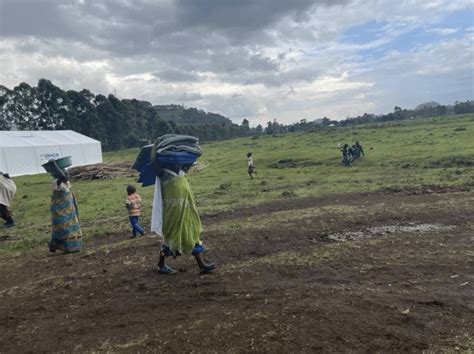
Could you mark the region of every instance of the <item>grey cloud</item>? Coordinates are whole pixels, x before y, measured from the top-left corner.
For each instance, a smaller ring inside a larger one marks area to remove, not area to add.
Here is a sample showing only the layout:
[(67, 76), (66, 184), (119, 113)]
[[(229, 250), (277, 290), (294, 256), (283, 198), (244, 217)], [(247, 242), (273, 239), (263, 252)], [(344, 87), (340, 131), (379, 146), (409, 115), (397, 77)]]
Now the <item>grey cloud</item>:
[(320, 66), (317, 65), (313, 66), (302, 65), (287, 69), (279, 69), (263, 71), (257, 71), (249, 70), (245, 67), (241, 67), (240, 70), (234, 72), (228, 71), (223, 71), (220, 76), (221, 80), (235, 84), (248, 85), (252, 85), (261, 84), (269, 88), (271, 88), (289, 85), (295, 82), (311, 82), (318, 78), (318, 77), (323, 71)]
[(33, 36), (37, 38), (64, 39), (79, 41), (93, 48), (107, 50), (112, 53), (121, 54), (145, 53), (150, 51), (150, 45), (153, 23), (163, 17), (167, 17), (167, 9), (146, 1), (86, 1), (68, 1), (60, 2), (53, 0), (0, 0), (0, 6), (2, 17), (0, 32), (3, 37), (10, 37)]
[[(104, 0), (99, 2), (90, 0), (70, 0), (59, 3), (54, 0), (0, 0), (2, 12), (8, 15), (1, 30), (2, 37), (11, 38), (35, 36), (36, 44), (17, 44), (17, 50), (41, 53), (47, 56), (61, 55), (81, 61), (105, 59), (109, 62), (115, 62), (114, 68), (124, 76), (147, 72), (152, 72), (163, 81), (199, 81), (198, 72), (211, 72), (217, 74), (222, 81), (229, 77), (235, 82), (253, 84), (260, 77), (265, 85), (277, 86), (286, 82), (291, 76), (281, 72), (280, 62), (286, 58), (277, 55), (273, 58), (260, 52), (262, 48), (267, 48), (275, 45), (275, 40), (281, 40), (286, 36), (297, 36), (313, 38), (309, 31), (293, 26), (287, 34), (285, 26), (277, 27), (276, 23), (289, 19), (296, 22), (308, 20), (307, 12), (315, 6), (327, 6), (335, 1), (301, 0), (294, 1), (274, 0), (228, 2), (215, 0), (162, 2), (142, 0)], [(124, 64), (130, 68), (126, 72), (120, 61), (126, 62), (133, 57), (144, 65), (135, 66)], [(344, 3), (348, 0), (338, 0), (337, 3)]]
[(254, 72), (271, 72), (279, 70), (279, 65), (277, 61), (271, 58), (267, 57), (260, 53), (253, 53), (246, 49), (242, 48), (235, 48), (226, 52), (215, 52), (209, 56), (209, 60), (206, 66), (203, 66), (203, 70), (213, 71), (219, 73), (230, 73), (238, 71), (240, 73), (247, 71)]
[[(465, 63), (468, 50), (464, 47), (441, 54), (423, 57), (425, 74), (409, 81), (408, 74), (415, 75), (419, 63), (414, 60), (382, 58), (380, 62), (357, 56), (360, 47), (337, 42), (339, 35), (348, 28), (372, 21), (389, 22), (383, 37), (389, 42), (399, 35), (399, 30), (409, 26), (432, 25), (427, 19), (446, 12), (447, 1), (438, 1), (439, 7), (423, 10), (424, 0), (411, 0), (408, 6), (386, 0), (366, 2), (358, 0), (243, 0), (239, 1), (211, 0), (62, 0), (0, 0), (0, 34), (6, 49), (0, 55), (2, 70), (0, 79), (17, 84), (20, 80), (36, 84), (38, 77), (47, 77), (60, 86), (88, 88), (98, 93), (115, 88), (128, 97), (140, 97), (158, 103), (195, 102), (207, 110), (219, 112), (237, 118), (264, 115), (272, 109), (278, 119), (286, 111), (308, 109), (320, 104), (337, 106), (337, 99), (346, 97), (338, 91), (333, 93), (335, 101), (327, 100), (323, 94), (306, 97), (302, 89), (321, 76), (340, 77), (343, 72), (351, 72), (351, 78), (376, 83), (372, 90), (377, 100), (387, 102), (414, 99), (434, 81), (439, 88), (438, 94), (449, 87), (459, 87), (468, 92), (472, 84), (472, 75), (463, 81), (468, 68), (459, 73), (437, 75), (434, 71), (447, 67), (446, 58), (454, 57)], [(218, 82), (229, 84), (228, 95), (219, 95)], [(398, 95), (399, 87), (409, 87), (403, 97)], [(464, 99), (459, 88), (454, 99)], [(168, 90), (171, 82), (177, 83), (175, 90)], [(469, 0), (458, 0), (457, 4), (468, 4)], [(342, 108), (350, 113), (350, 104)], [(403, 80), (396, 77), (405, 73)], [(363, 106), (360, 101), (353, 104)]]
[(249, 96), (248, 94), (241, 94), (237, 95), (207, 95), (203, 104), (205, 110), (225, 115), (232, 118), (235, 123), (241, 123), (242, 118), (247, 118), (251, 120), (252, 117), (265, 113), (267, 110), (266, 102), (260, 97)]
[[(314, 6), (335, 3), (330, 1), (302, 0), (297, 1), (273, 0), (228, 2), (215, 0), (195, 1), (180, 1), (163, 3), (151, 1), (104, 0), (100, 2), (88, 0), (81, 1), (71, 0), (59, 3), (53, 0), (1, 0), (2, 20), (1, 34), (6, 37), (33, 36), (41, 38), (64, 38), (82, 41), (95, 48), (105, 49), (118, 55), (132, 54), (155, 53), (164, 47), (183, 53), (202, 48), (216, 48), (209, 40), (219, 38), (219, 46), (224, 50), (233, 44), (245, 42), (252, 45), (266, 45), (273, 37), (264, 31), (267, 27), (285, 18), (291, 18), (295, 21), (307, 21), (306, 12)], [(340, 0), (336, 3), (347, 2)]]
[(191, 93), (186, 92), (184, 93), (178, 97), (178, 101), (181, 102), (191, 102), (203, 100), (205, 98), (198, 92), (189, 92)]
[(46, 38), (84, 38), (79, 28), (74, 25), (74, 21), (68, 16), (64, 6), (57, 5), (57, 2), (45, 0), (29, 1), (2, 0), (0, 3), (0, 13), (1, 17), (0, 26), (0, 33), (2, 37), (31, 36)]
[(263, 29), (285, 17), (291, 17), (300, 22), (308, 20), (306, 12), (314, 6), (321, 5), (327, 6), (328, 5), (347, 2), (342, 0), (331, 1), (329, 0), (296, 0), (292, 1), (284, 0), (262, 0), (258, 1), (250, 0), (232, 1), (210, 0), (193, 1), (187, 0), (177, 0), (177, 14), (180, 23), (187, 23), (190, 27), (199, 26), (225, 31), (239, 28), (243, 31), (253, 31)]
[(165, 70), (157, 72), (153, 72), (152, 74), (156, 77), (163, 81), (170, 82), (184, 82), (191, 81), (195, 82), (197, 81), (201, 81), (201, 78), (196, 74), (192, 72), (188, 72), (177, 70), (172, 69), (168, 70)]
[(16, 41), (12, 39), (5, 40), (4, 43), (12, 43), (16, 51), (20, 53), (33, 55), (36, 54), (40, 54), (44, 56), (53, 58), (58, 56), (81, 62), (86, 61), (102, 60), (107, 54), (105, 51), (92, 48), (80, 42), (69, 42), (65, 40), (51, 39), (38, 39), (29, 37), (31, 38), (23, 38), (20, 40)]

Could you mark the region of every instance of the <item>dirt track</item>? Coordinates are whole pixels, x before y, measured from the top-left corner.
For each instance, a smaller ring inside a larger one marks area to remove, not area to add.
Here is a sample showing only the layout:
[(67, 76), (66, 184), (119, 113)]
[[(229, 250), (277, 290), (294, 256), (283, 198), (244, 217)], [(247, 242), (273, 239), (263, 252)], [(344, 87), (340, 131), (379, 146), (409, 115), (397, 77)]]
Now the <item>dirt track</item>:
[(72, 255), (49, 255), (45, 249), (34, 250), (26, 255), (0, 259), (0, 352), (116, 351), (131, 352), (143, 351), (196, 352), (338, 352), (435, 351), (474, 350), (474, 192), (450, 192), (446, 193), (419, 194), (401, 193), (378, 193), (307, 199), (292, 199), (226, 213), (204, 216), (204, 240), (209, 249), (208, 257), (218, 264), (216, 274), (199, 276), (191, 258), (170, 260), (170, 265), (182, 271), (173, 276), (160, 276), (151, 269), (157, 258), (159, 239), (151, 236), (136, 240), (128, 240), (126, 235), (108, 235), (88, 243), (83, 253)]

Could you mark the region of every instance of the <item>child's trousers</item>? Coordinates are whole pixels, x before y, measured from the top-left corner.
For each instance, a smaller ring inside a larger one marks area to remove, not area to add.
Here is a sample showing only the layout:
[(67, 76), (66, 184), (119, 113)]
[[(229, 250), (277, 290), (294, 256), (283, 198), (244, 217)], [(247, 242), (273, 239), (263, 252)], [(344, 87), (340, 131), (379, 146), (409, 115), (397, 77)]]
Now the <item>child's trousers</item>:
[(138, 233), (139, 234), (143, 235), (144, 234), (144, 230), (140, 224), (139, 223), (139, 216), (129, 216), (129, 218), (132, 228), (132, 233), (134, 237), (136, 237)]

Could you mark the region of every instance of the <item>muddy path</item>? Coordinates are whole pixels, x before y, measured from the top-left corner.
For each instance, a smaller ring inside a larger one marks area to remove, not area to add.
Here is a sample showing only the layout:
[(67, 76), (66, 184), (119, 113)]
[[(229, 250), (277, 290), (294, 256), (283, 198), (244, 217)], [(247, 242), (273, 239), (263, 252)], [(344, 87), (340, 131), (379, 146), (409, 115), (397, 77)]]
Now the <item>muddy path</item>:
[[(294, 210), (329, 205), (351, 205), (360, 206), (366, 203), (371, 203), (384, 200), (389, 195), (392, 200), (393, 198), (403, 200), (405, 196), (415, 196), (414, 200), (419, 199), (424, 202), (431, 195), (461, 193), (468, 193), (472, 191), (472, 188), (468, 186), (451, 186), (447, 187), (435, 186), (424, 186), (422, 187), (415, 187), (397, 188), (393, 190), (358, 193), (331, 194), (316, 198), (314, 197), (282, 199), (259, 204), (258, 206), (248, 206), (222, 212), (210, 213), (202, 216), (202, 220), (211, 222), (222, 219), (237, 219), (254, 215), (264, 214), (285, 210)], [(416, 196), (424, 195), (423, 199)]]
[(474, 350), (474, 202), (474, 192), (444, 191), (444, 193), (379, 193), (287, 200), (204, 217), (203, 239), (209, 250), (206, 257), (217, 263), (218, 269), (213, 275), (199, 276), (192, 258), (184, 256), (168, 263), (180, 271), (174, 276), (159, 276), (153, 269), (159, 247), (159, 237), (148, 236), (137, 240), (129, 240), (126, 235), (110, 234), (89, 242), (82, 253), (71, 255), (51, 255), (41, 249), (0, 258), (0, 352), (163, 352), (290, 352), (374, 352)]

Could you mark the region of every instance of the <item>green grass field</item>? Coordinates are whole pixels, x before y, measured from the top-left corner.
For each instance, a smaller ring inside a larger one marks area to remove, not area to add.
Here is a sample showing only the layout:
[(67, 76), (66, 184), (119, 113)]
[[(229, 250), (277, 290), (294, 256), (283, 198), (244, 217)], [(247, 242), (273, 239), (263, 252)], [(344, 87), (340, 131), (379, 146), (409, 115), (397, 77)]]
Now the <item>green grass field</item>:
[[(204, 154), (200, 161), (205, 167), (201, 171), (190, 173), (189, 178), (201, 213), (205, 214), (278, 199), (385, 189), (392, 190), (425, 186), (474, 186), (474, 115), (466, 115), (344, 127), (328, 127), (314, 132), (294, 133), (277, 136), (263, 136), (257, 139), (250, 137), (203, 144)], [(49, 238), (50, 228), (49, 202), (51, 177), (46, 174), (13, 178), (19, 187), (14, 203), (14, 216), (19, 226), (11, 229), (0, 229), (0, 235), (10, 235), (8, 241), (0, 241), (0, 252), (24, 251), (40, 244), (44, 245)], [(134, 177), (124, 177), (114, 179), (73, 182), (73, 188), (78, 201), (85, 240), (107, 233), (127, 232), (128, 228), (127, 214), (124, 205), (126, 185), (135, 181)], [(353, 143), (357, 140), (363, 144), (366, 156), (349, 169), (340, 165), (341, 156), (337, 147), (338, 143)], [(139, 188), (138, 192), (143, 197), (143, 223), (148, 226), (154, 187)], [(104, 161), (134, 160), (139, 149), (121, 151), (104, 154)], [(258, 175), (253, 181), (248, 178), (246, 156), (249, 150), (253, 152)]]

